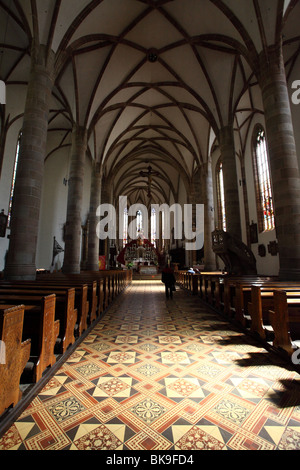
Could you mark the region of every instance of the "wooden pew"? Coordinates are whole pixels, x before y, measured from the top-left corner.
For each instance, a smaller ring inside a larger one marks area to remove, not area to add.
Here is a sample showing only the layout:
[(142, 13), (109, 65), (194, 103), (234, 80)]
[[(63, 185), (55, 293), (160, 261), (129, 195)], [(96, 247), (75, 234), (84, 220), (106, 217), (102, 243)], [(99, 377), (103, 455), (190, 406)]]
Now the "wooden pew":
[(212, 305), (218, 308), (220, 307), (220, 281), (224, 279), (227, 274), (221, 271), (217, 271), (213, 272), (201, 272), (200, 275), (201, 279), (200, 283), (201, 287), (201, 291), (200, 294), (202, 299)]
[[(276, 281), (272, 277), (266, 276), (254, 276), (250, 275), (248, 276), (229, 276), (224, 278), (224, 313), (229, 317), (233, 316), (236, 309), (237, 303), (240, 299), (236, 300), (236, 295), (239, 294), (238, 290), (243, 286), (247, 287), (251, 287), (251, 285), (264, 283), (268, 281)], [(244, 305), (248, 305), (245, 302)]]
[(77, 309), (75, 309), (75, 288), (69, 288), (54, 292), (52, 291), (41, 290), (34, 294), (33, 291), (31, 291), (24, 289), (16, 293), (11, 292), (9, 293), (0, 293), (0, 306), (3, 304), (17, 304), (32, 305), (40, 302), (45, 295), (55, 294), (56, 298), (55, 319), (59, 321), (60, 326), (57, 345), (57, 351), (61, 353), (65, 352), (69, 346), (75, 342), (74, 332), (77, 319)]
[[(243, 281), (235, 283), (235, 293), (232, 300), (233, 304), (230, 305), (230, 316), (243, 326), (247, 326), (247, 320), (251, 318), (249, 310), (249, 305), (252, 313), (252, 315), (254, 310), (251, 305), (252, 293), (252, 287), (259, 287), (263, 302), (263, 306), (269, 299), (270, 303), (264, 309), (266, 312), (273, 304), (272, 293), (274, 289), (283, 289), (290, 292), (297, 292), (300, 288), (300, 282), (272, 281), (268, 279), (260, 279), (255, 282)], [(256, 302), (255, 294), (258, 295), (257, 291), (253, 291), (253, 301)]]
[(78, 305), (78, 309), (80, 318), (79, 325), (81, 321), (81, 327), (79, 327), (79, 331), (83, 332), (87, 327), (87, 325), (92, 323), (97, 317), (98, 300), (97, 291), (97, 281), (83, 278), (84, 279), (69, 279), (67, 275), (66, 278), (46, 278), (38, 279), (34, 281), (36, 285), (46, 286), (61, 287), (74, 287), (79, 294), (80, 300)]
[(88, 289), (87, 285), (83, 284), (76, 285), (69, 282), (66, 283), (62, 282), (52, 282), (20, 281), (10, 281), (12, 282), (0, 283), (0, 295), (7, 293), (16, 294), (20, 293), (36, 295), (43, 292), (43, 295), (49, 295), (53, 293), (59, 296), (67, 291), (68, 288), (75, 288), (75, 307), (77, 311), (77, 318), (75, 328), (75, 332), (78, 337), (87, 329), (88, 325), (89, 303), (88, 298)]
[[(59, 320), (55, 320), (55, 310), (56, 298), (55, 293), (41, 298), (40, 306), (34, 305), (24, 305), (23, 341), (26, 337), (31, 339), (31, 351), (29, 360), (25, 369), (32, 372), (32, 378), (33, 382), (38, 382), (42, 376), (43, 372), (49, 367), (52, 367), (56, 362), (56, 357), (54, 351), (56, 342), (59, 332), (59, 328), (60, 324)], [(32, 371), (31, 370), (31, 364), (33, 369)]]
[[(76, 285), (73, 283), (83, 283), (88, 284), (89, 290), (92, 283), (97, 283), (97, 298), (95, 303), (95, 297), (89, 297), (89, 301), (91, 306), (90, 312), (95, 312), (94, 306), (96, 303), (96, 312), (98, 317), (109, 305), (113, 297), (123, 291), (132, 280), (132, 270), (112, 270), (110, 271), (83, 271), (78, 274), (66, 274), (62, 273), (44, 274), (40, 274), (36, 277), (38, 282), (50, 281), (50, 280), (58, 284), (61, 283), (65, 283), (65, 285), (70, 282), (70, 286)], [(90, 313), (90, 323), (94, 318), (92, 313)], [(111, 276), (113, 279), (113, 285), (110, 281)], [(112, 291), (111, 284), (113, 288)]]
[(250, 330), (254, 333), (258, 334), (262, 339), (268, 339), (270, 330), (273, 332), (272, 324), (270, 316), (270, 310), (274, 312), (275, 306), (275, 300), (279, 288), (284, 290), (286, 298), (288, 302), (297, 303), (298, 299), (300, 302), (300, 283), (296, 286), (289, 286), (282, 282), (280, 285), (272, 286), (251, 286), (251, 302), (248, 303), (248, 309), (250, 320)]
[[(32, 287), (45, 291), (43, 290), (53, 291), (57, 295), (61, 292), (71, 288), (75, 290), (75, 308), (77, 311), (77, 318), (75, 326), (75, 333), (77, 337), (81, 336), (83, 332), (87, 330), (90, 316), (89, 313), (89, 306), (90, 304), (88, 298), (88, 284), (64, 282), (63, 283), (43, 283), (43, 285), (36, 284)], [(96, 302), (93, 299), (92, 302)]]
[[(202, 299), (213, 306), (219, 311), (229, 315), (230, 311), (229, 307), (232, 296), (231, 290), (235, 285), (237, 281), (241, 281), (244, 277), (233, 276), (225, 272), (221, 271), (214, 272), (200, 272), (201, 279), (198, 284), (201, 285), (199, 292)], [(245, 278), (253, 280), (257, 277), (250, 276), (246, 276)]]
[(5, 309), (0, 308), (0, 338), (5, 347), (5, 363), (0, 365), (0, 415), (8, 408), (17, 404), (22, 397), (22, 393), (20, 389), (20, 378), (26, 364), (30, 356), (31, 343), (29, 339), (22, 341), (23, 324), (24, 314), (24, 306), (21, 305)]
[(103, 280), (104, 286), (103, 284), (104, 300), (104, 309), (106, 309), (109, 305), (110, 301), (109, 288), (109, 278), (107, 275)]
[(269, 310), (270, 319), (274, 332), (273, 346), (285, 351), (290, 357), (296, 349), (296, 346), (292, 342), (296, 340), (300, 340), (300, 298), (288, 298), (287, 292), (278, 290), (279, 291), (274, 291), (274, 310)]
[(104, 279), (99, 279), (98, 283), (99, 285), (99, 291), (98, 297), (99, 295), (98, 308), (98, 316), (101, 316), (105, 309), (104, 302), (105, 301), (104, 296)]
[[(104, 310), (108, 307), (114, 297), (124, 289), (132, 279), (132, 273), (128, 271), (101, 271), (97, 272), (91, 271), (92, 272), (84, 271), (79, 274), (75, 274), (67, 275), (66, 278), (72, 282), (78, 281), (82, 281), (86, 283), (90, 282), (93, 280), (97, 281), (98, 285), (98, 296), (101, 303), (100, 298), (104, 297)], [(122, 283), (122, 289), (117, 289), (118, 282)], [(100, 307), (98, 302), (98, 311), (102, 311), (102, 304)], [(61, 279), (58, 275), (57, 281)], [(121, 282), (118, 278), (123, 280)]]
[[(30, 357), (24, 369), (24, 373), (30, 381), (36, 382), (40, 380), (44, 371), (55, 364), (56, 358), (54, 351), (56, 342), (59, 332), (59, 320), (55, 320), (55, 310), (56, 296), (53, 294), (48, 296), (37, 299), (35, 305), (23, 305), (24, 311), (23, 329), (22, 336), (24, 342), (28, 337), (31, 341), (31, 346)], [(12, 305), (1, 305), (1, 308), (12, 308)]]

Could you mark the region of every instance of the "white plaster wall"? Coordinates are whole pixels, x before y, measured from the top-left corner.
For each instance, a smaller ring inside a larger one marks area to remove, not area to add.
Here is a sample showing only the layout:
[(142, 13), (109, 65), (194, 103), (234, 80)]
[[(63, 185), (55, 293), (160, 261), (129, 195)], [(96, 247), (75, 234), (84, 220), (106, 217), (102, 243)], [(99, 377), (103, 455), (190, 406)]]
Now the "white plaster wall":
[[(4, 158), (0, 182), (0, 212), (3, 208), (6, 215), (8, 214), (10, 195), (13, 173), (16, 150), (18, 138), (20, 130), (21, 122), (16, 122), (9, 131), (8, 136), (7, 142), (6, 142)], [(5, 261), (5, 255), (8, 249), (9, 243), (9, 239), (10, 229), (7, 229), (5, 238), (0, 238), (0, 271), (3, 270)]]
[[(18, 139), (22, 127), (23, 119), (22, 113), (24, 109), (26, 96), (26, 86), (7, 86), (6, 93), (6, 116), (9, 116), (9, 121), (14, 123), (9, 128), (5, 144), (3, 164), (2, 165), (0, 180), (0, 212), (3, 208), (6, 215), (8, 213), (9, 203), (15, 158)], [(0, 271), (4, 270), (5, 256), (9, 246), (9, 238), (10, 230), (7, 228), (5, 238), (0, 238)]]
[[(60, 150), (51, 155), (45, 162), (45, 166), (43, 187), (40, 216), (37, 251), (36, 265), (38, 269), (50, 269), (52, 261), (53, 237), (55, 236), (58, 243), (64, 248), (63, 235), (63, 228), (66, 218), (66, 214), (68, 187), (63, 184), (63, 180), (68, 174), (68, 154), (66, 150)], [(57, 257), (56, 261), (61, 263), (63, 259), (63, 253)]]
[[(43, 269), (50, 270), (52, 264), (53, 236), (60, 245), (64, 249), (63, 232), (63, 228), (66, 221), (67, 202), (68, 194), (68, 186), (63, 183), (64, 178), (68, 177), (69, 155), (69, 150), (63, 149), (57, 151), (46, 160), (40, 218), (36, 263), (37, 269)], [(86, 168), (84, 182), (84, 189), (82, 213), (82, 224), (85, 224), (89, 210), (91, 177), (91, 165), (88, 159), (86, 161)], [(61, 269), (64, 257), (63, 252), (56, 256), (53, 269), (57, 270)]]
[[(278, 275), (279, 269), (279, 255), (273, 256), (268, 252), (268, 244), (272, 241), (276, 241), (276, 229), (264, 232), (258, 233), (258, 243), (250, 245), (256, 259), (257, 265), (257, 273), (263, 275)], [(264, 118), (260, 115), (256, 115), (251, 125), (246, 147), (245, 162), (246, 181), (249, 210), (249, 217), (250, 225), (252, 222), (257, 223), (257, 216), (256, 201), (254, 179), (254, 175), (252, 159), (252, 138), (254, 129), (257, 124), (261, 124), (265, 128)], [(266, 257), (261, 257), (258, 253), (258, 247), (262, 243), (266, 249)]]
[[(298, 164), (300, 169), (300, 131), (299, 133), (300, 125), (300, 99), (299, 84), (296, 89), (292, 87), (294, 81), (300, 81), (300, 61), (298, 57), (296, 66), (293, 71), (289, 77), (288, 82), (288, 87), (290, 99), (290, 104), (292, 116), (294, 131), (296, 147), (298, 159)], [(293, 94), (296, 99), (293, 99)]]
[[(257, 272), (261, 275), (278, 275), (279, 269), (279, 255), (273, 256), (268, 252), (268, 244), (272, 241), (276, 240), (276, 234), (275, 230), (266, 232), (258, 233), (258, 243), (250, 245), (256, 260)], [(246, 182), (249, 212), (250, 225), (252, 222), (257, 223), (256, 199), (255, 194), (254, 177), (252, 159), (252, 152), (251, 143), (253, 131), (256, 124), (261, 123), (264, 127), (264, 120), (261, 115), (257, 115), (252, 122), (245, 150), (245, 164)], [(243, 208), (244, 206), (244, 201), (242, 184), (240, 184), (241, 178), (241, 168), (239, 159), (236, 157), (239, 196), (240, 200), (242, 232), (242, 239), (245, 244), (247, 243), (246, 232), (245, 216)], [(217, 147), (212, 154), (213, 189), (214, 193), (215, 209), (215, 224), (217, 227), (217, 202), (216, 171), (216, 167), (220, 154), (220, 149)], [(258, 251), (258, 247), (260, 244), (264, 244), (266, 248), (266, 256), (264, 257), (259, 256)], [(223, 263), (218, 256), (217, 258), (217, 262), (220, 269), (224, 267)]]

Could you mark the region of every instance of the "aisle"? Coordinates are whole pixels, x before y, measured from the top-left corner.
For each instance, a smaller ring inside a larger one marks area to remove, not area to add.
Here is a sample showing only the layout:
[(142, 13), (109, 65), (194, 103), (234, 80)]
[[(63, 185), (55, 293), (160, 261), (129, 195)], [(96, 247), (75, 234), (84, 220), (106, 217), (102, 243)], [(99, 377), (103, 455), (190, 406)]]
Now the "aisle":
[(113, 303), (103, 319), (33, 401), (18, 420), (0, 440), (0, 450), (85, 450), (89, 449), (110, 450), (142, 450), (251, 449), (255, 450), (300, 449), (300, 382), (298, 373), (288, 370), (279, 360), (200, 303), (197, 299), (181, 291), (176, 292), (173, 300), (166, 300), (161, 281), (134, 281), (130, 287)]

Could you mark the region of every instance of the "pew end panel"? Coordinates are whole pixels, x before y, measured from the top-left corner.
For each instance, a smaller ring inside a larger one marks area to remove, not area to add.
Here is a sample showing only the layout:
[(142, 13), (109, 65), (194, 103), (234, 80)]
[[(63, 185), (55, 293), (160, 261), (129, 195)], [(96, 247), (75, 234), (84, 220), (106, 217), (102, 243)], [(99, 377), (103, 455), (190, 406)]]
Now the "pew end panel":
[[(76, 303), (76, 298), (77, 296), (75, 292), (75, 299), (76, 305), (78, 305), (79, 306), (78, 311), (77, 326), (76, 330), (78, 333), (79, 338), (88, 327), (89, 306), (88, 295), (88, 287), (86, 284), (81, 286), (80, 291), (78, 291), (78, 299)], [(75, 291), (76, 293), (76, 288)]]
[(0, 308), (0, 336), (1, 340), (5, 346), (5, 351), (4, 364), (0, 364), (0, 415), (8, 408), (15, 405), (20, 401), (22, 394), (20, 387), (20, 378), (25, 366), (29, 359), (30, 355), (31, 343), (30, 339), (22, 341), (23, 324), (24, 316), (24, 306), (20, 305), (5, 309)]
[[(294, 339), (300, 340), (299, 332), (300, 320), (300, 299), (288, 299), (285, 291), (274, 291), (274, 309), (269, 311), (270, 319), (274, 332), (274, 337), (273, 346), (286, 352), (290, 357), (297, 347), (293, 343)], [(296, 325), (296, 329), (292, 329), (294, 325)]]
[(100, 316), (103, 312), (105, 309), (105, 304), (104, 306), (105, 300), (105, 295), (104, 291), (105, 287), (104, 281), (103, 279), (99, 279), (99, 292), (98, 299), (99, 297), (98, 308), (98, 316)]
[(62, 338), (61, 345), (61, 352), (65, 353), (69, 346), (75, 342), (75, 329), (78, 315), (78, 311), (75, 308), (75, 288), (70, 288), (72, 289), (68, 289), (67, 294), (64, 298), (63, 303), (63, 313), (61, 318), (58, 318), (62, 326), (60, 329), (60, 337)]
[(42, 376), (43, 372), (49, 367), (52, 367), (56, 362), (56, 357), (54, 353), (55, 345), (58, 337), (60, 324), (59, 320), (55, 320), (56, 295), (52, 294), (43, 298), (42, 303), (42, 330), (41, 335), (42, 341), (40, 354), (37, 360), (34, 373), (34, 381), (38, 382)]

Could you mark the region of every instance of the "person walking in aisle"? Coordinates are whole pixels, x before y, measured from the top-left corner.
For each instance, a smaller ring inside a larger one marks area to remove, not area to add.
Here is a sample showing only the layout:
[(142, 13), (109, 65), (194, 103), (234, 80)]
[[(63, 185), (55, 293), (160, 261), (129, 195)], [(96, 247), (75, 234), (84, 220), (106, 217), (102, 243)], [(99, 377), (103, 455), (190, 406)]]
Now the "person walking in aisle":
[(162, 281), (165, 285), (165, 294), (167, 299), (172, 298), (173, 298), (173, 292), (175, 289), (175, 283), (176, 281), (173, 270), (170, 266), (167, 266), (163, 269), (162, 274)]

